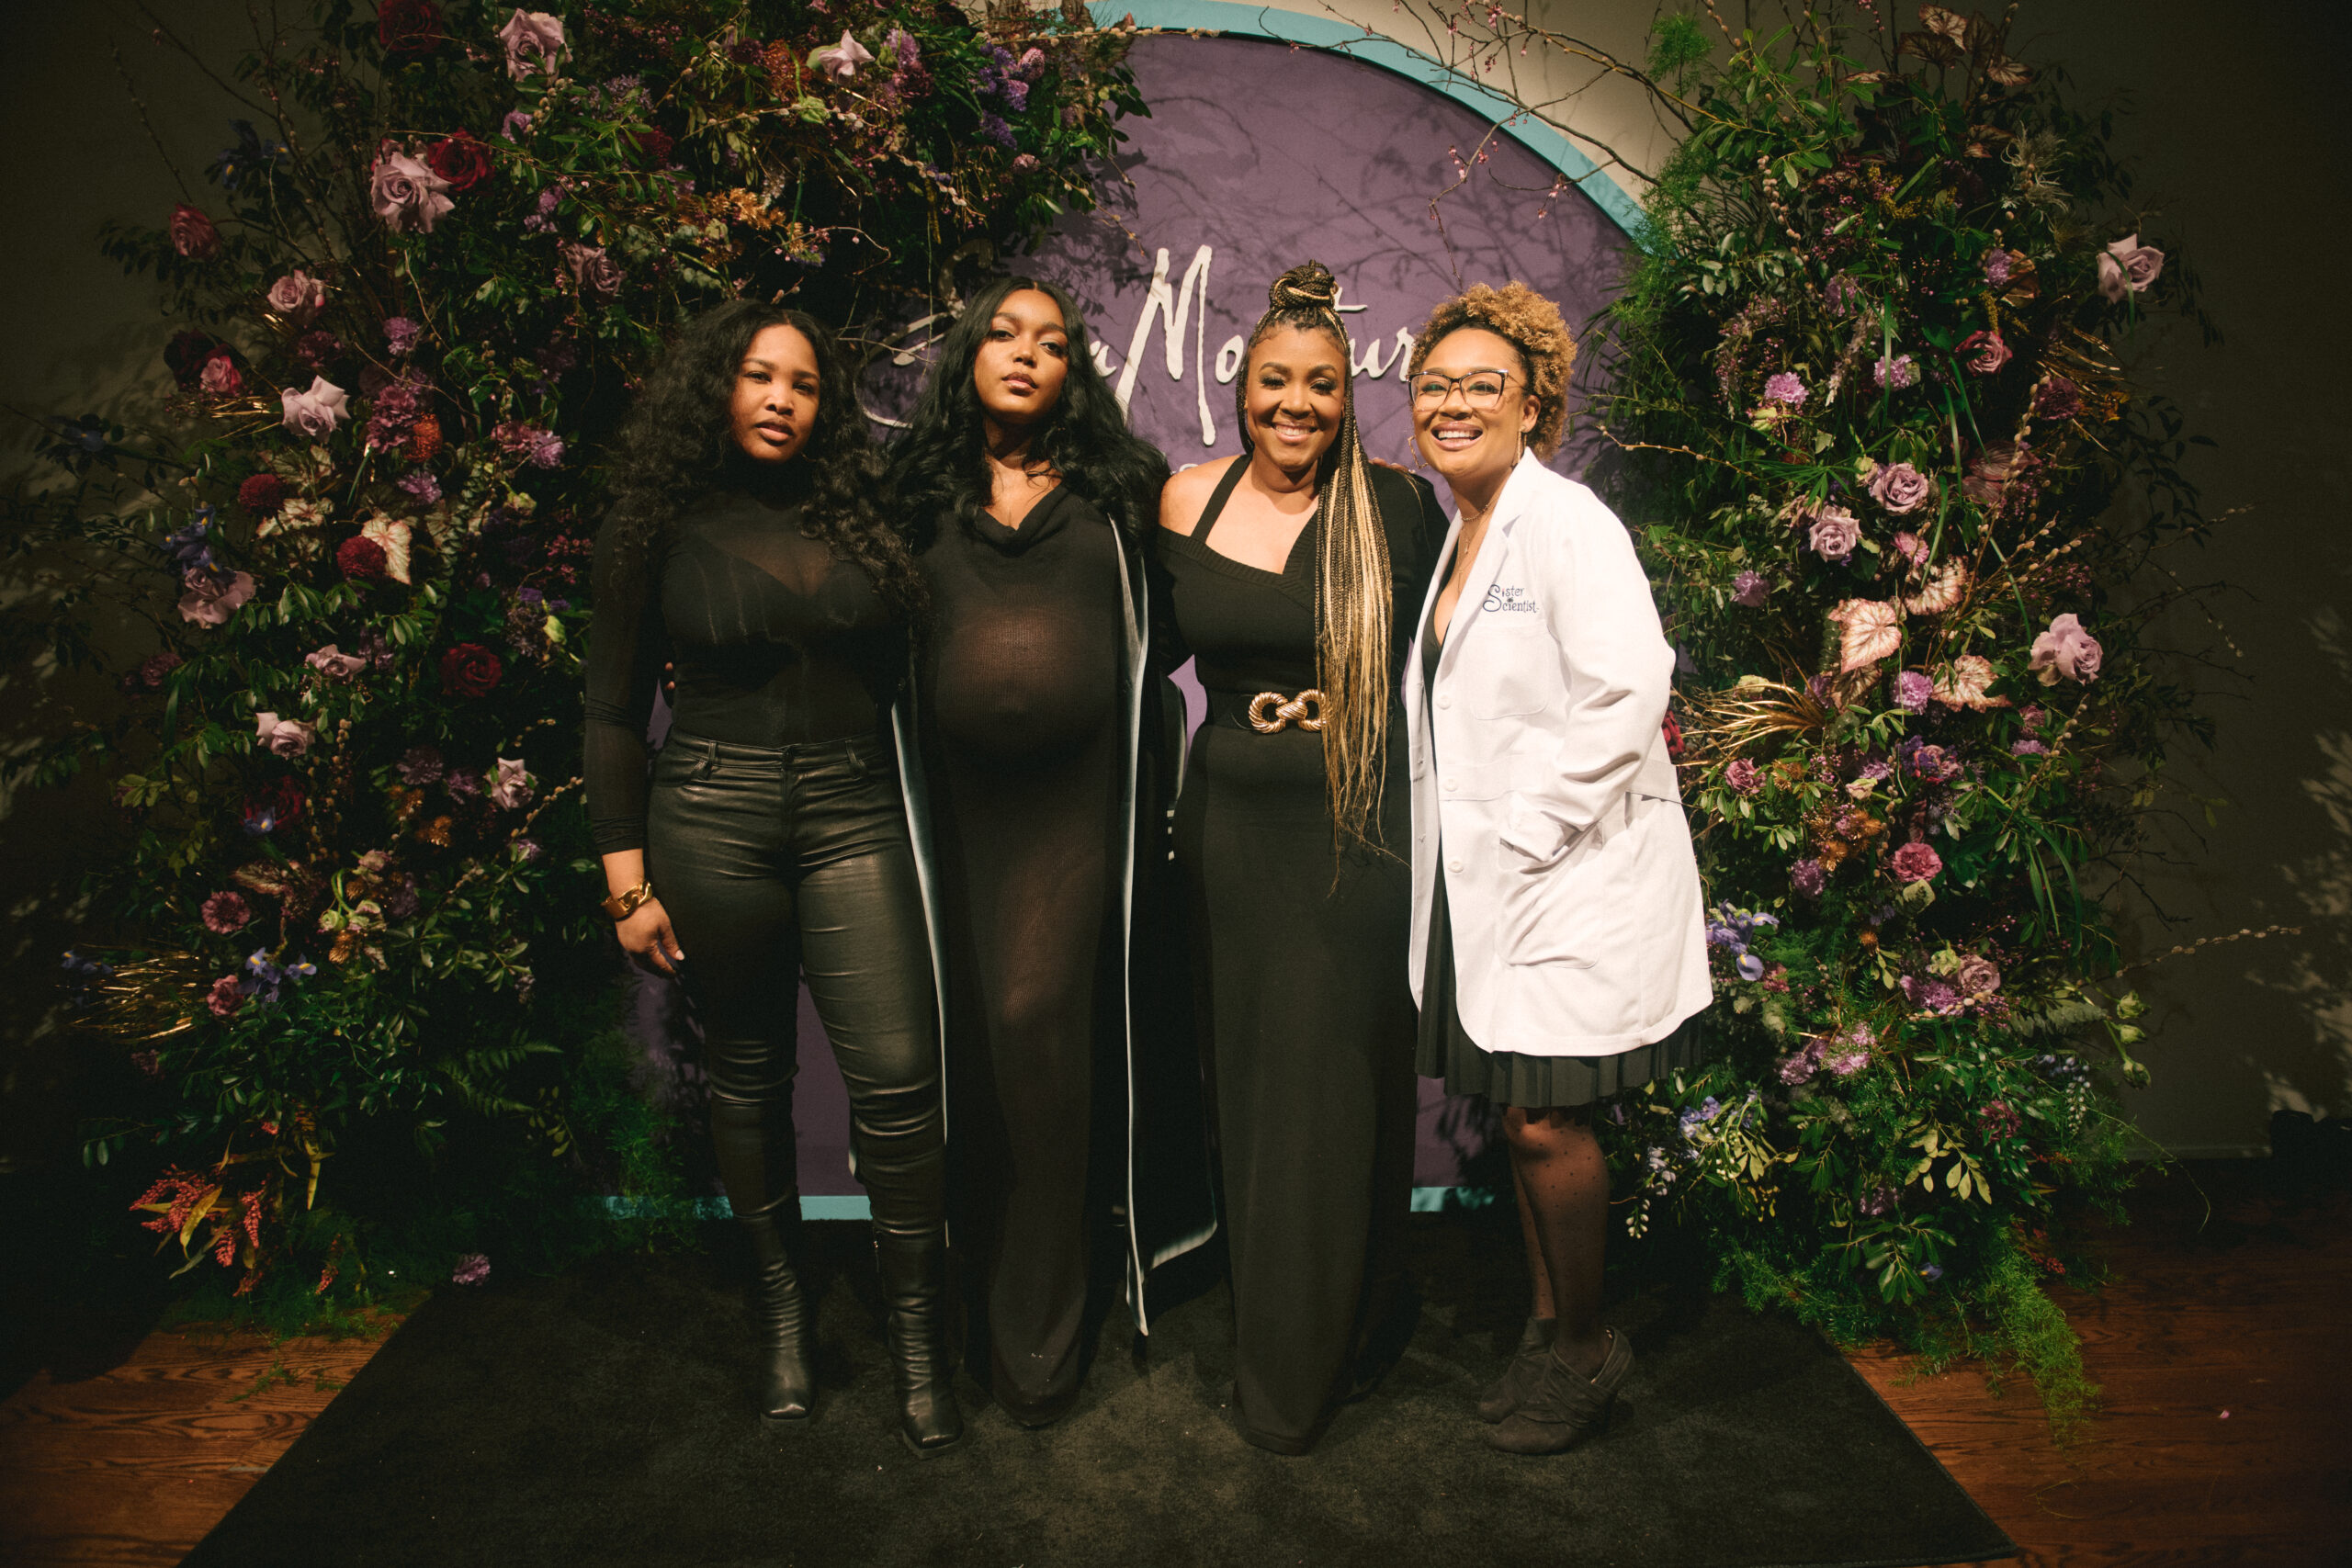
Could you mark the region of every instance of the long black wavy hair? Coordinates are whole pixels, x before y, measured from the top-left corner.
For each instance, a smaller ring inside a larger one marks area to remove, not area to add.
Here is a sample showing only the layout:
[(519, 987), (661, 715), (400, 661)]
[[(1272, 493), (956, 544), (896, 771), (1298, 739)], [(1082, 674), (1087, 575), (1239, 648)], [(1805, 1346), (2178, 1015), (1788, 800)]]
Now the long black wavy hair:
[(885, 460), (871, 438), (857, 394), (855, 370), (831, 330), (803, 311), (741, 299), (709, 310), (686, 326), (655, 367), (617, 435), (609, 482), (608, 526), (615, 527), (627, 567), (646, 572), (662, 558), (678, 519), (695, 502), (715, 491), (766, 477), (735, 446), (729, 408), (738, 370), (755, 336), (771, 326), (789, 325), (807, 338), (814, 350), (820, 378), (818, 409), (806, 445), (775, 478), (794, 486), (802, 497), (801, 530), (867, 572), (892, 610), (913, 624), (922, 621), (929, 599), (905, 537), (891, 526), (880, 503)]
[(1050, 282), (1017, 276), (1001, 279), (977, 294), (943, 337), (906, 434), (893, 447), (891, 468), (895, 506), (910, 537), (925, 543), (944, 517), (970, 526), (991, 499), (992, 480), (985, 451), (982, 410), (974, 381), (974, 366), (992, 320), (1011, 294), (1033, 290), (1052, 299), (1061, 314), (1068, 341), (1067, 374), (1059, 397), (1033, 438), (1029, 453), (1105, 515), (1130, 547), (1145, 536), (1157, 519), (1159, 491), (1170, 474), (1166, 460), (1155, 447), (1132, 433), (1114, 394), (1095, 362), (1082, 312), (1066, 290)]

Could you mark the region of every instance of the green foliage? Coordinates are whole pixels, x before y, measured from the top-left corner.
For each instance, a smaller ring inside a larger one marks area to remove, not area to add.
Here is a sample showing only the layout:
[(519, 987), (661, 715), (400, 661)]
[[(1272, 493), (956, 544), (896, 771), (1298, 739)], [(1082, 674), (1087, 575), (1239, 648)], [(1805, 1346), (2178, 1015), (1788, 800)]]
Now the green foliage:
[(580, 683), (600, 449), (651, 354), (684, 318), (734, 294), (796, 298), (877, 354), (908, 321), (955, 308), (956, 288), (1065, 211), (1091, 207), (1095, 167), (1136, 99), (1122, 30), (1096, 28), (1081, 6), (974, 28), (955, 9), (896, 1), (656, 0), (556, 17), (480, 3), (322, 0), (308, 26), (265, 32), (231, 89), (267, 127), (235, 121), (206, 211), (107, 231), (107, 254), (157, 282), (169, 321), (156, 340), (178, 389), (158, 430), (60, 420), (45, 449), (67, 482), (13, 513), (15, 551), (39, 565), (38, 592), (14, 610), (66, 665), (96, 665), (100, 617), (150, 629), (121, 677), (125, 711), (59, 739), (30, 768), (39, 782), (104, 779), (127, 827), (89, 856), (86, 928), (68, 965), (88, 1029), (135, 1046), (139, 1085), (91, 1134), (90, 1162), (153, 1175), (138, 1212), (185, 1270), (310, 1315), (379, 1298), (389, 1280), (446, 1275), (451, 1250), (560, 1248), (569, 1219), (530, 1242), (503, 1216), (573, 1214), (582, 1190), (677, 1197), (677, 1152), (606, 1048), (615, 975), (580, 793)]
[(1654, 1092), (1609, 1133), (1636, 1233), (1663, 1223), (1702, 1237), (1727, 1281), (1850, 1337), (1887, 1334), (1928, 1352), (2014, 1355), (2064, 1425), (2092, 1397), (2063, 1316), (2040, 1286), (2072, 1269), (2064, 1218), (2120, 1187), (2128, 1139), (2108, 1085), (2140, 1079), (2136, 998), (2117, 992), (2113, 905), (2161, 784), (2167, 742), (2202, 732), (2147, 632), (2177, 597), (2150, 565), (2159, 547), (2203, 536), (2177, 413), (2132, 387), (2118, 350), (2152, 306), (2193, 310), (2180, 265), (2143, 245), (2104, 133), (2007, 53), (1999, 27), (1931, 7), (1873, 70), (1849, 57), (1874, 38), (1868, 17), (1736, 39), (1717, 65), (1682, 22), (1660, 31), (1654, 73), (1682, 71), (1690, 131), (1646, 202), (1649, 244), (1604, 323), (1616, 372), (1597, 413), (1624, 459), (1611, 481), (1690, 667), (1678, 696), (1683, 782), (1700, 833), (1718, 988), (1711, 1066)]

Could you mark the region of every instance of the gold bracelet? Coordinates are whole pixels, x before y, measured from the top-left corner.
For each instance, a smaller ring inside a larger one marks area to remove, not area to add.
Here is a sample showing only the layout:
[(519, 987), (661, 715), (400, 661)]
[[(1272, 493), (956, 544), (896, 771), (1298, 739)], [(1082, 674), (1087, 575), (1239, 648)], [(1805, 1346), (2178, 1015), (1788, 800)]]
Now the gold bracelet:
[(650, 880), (645, 880), (619, 893), (611, 895), (601, 901), (600, 908), (616, 921), (625, 920), (645, 903), (652, 899), (654, 892)]

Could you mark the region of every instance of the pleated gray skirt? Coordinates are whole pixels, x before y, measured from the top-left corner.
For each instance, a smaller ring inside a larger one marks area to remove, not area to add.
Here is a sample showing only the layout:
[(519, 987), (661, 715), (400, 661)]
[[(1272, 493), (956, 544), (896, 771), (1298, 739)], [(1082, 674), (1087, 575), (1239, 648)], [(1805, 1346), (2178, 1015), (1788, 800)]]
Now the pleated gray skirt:
[(1458, 1015), (1456, 974), (1443, 874), (1436, 880), (1418, 1037), (1417, 1070), (1420, 1076), (1442, 1079), (1448, 1093), (1483, 1096), (1495, 1105), (1526, 1109), (1577, 1107), (1591, 1104), (1698, 1066), (1703, 1060), (1699, 1017), (1692, 1017), (1664, 1040), (1618, 1055), (1600, 1056), (1545, 1056), (1487, 1051), (1471, 1039)]

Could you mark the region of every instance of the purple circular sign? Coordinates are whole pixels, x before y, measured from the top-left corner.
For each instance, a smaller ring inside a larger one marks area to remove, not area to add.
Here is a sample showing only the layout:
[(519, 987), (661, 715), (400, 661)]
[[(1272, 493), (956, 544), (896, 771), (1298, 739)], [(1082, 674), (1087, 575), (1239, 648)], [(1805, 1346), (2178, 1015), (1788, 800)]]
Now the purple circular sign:
[[(1070, 289), (1087, 310), (1102, 365), (1127, 401), (1133, 424), (1179, 468), (1239, 449), (1233, 400), (1244, 338), (1265, 307), (1268, 284), (1285, 268), (1312, 258), (1329, 266), (1341, 284), (1363, 436), (1373, 456), (1415, 467), (1402, 380), (1414, 333), (1437, 303), (1472, 283), (1519, 280), (1558, 302), (1573, 329), (1612, 298), (1630, 241), (1622, 230), (1549, 162), (1462, 104), (1389, 70), (1325, 51), (1252, 38), (1140, 38), (1130, 58), (1151, 118), (1128, 120), (1120, 165), (1130, 185), (1114, 192), (1111, 211), (1070, 221), (1026, 264)], [(1590, 454), (1581, 434), (1564, 445), (1553, 466), (1577, 475)]]

